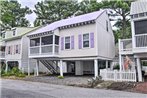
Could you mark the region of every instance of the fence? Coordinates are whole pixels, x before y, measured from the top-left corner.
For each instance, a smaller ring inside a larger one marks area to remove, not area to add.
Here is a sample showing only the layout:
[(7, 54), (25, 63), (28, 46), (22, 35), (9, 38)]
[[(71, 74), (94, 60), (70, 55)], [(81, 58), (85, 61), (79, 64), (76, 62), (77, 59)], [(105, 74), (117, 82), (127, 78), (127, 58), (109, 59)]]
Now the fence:
[(110, 71), (112, 70), (108, 70), (102, 69), (104, 70), (100, 70), (100, 76), (101, 76), (103, 80), (117, 81), (125, 81), (136, 82), (136, 71), (120, 71), (114, 70)]

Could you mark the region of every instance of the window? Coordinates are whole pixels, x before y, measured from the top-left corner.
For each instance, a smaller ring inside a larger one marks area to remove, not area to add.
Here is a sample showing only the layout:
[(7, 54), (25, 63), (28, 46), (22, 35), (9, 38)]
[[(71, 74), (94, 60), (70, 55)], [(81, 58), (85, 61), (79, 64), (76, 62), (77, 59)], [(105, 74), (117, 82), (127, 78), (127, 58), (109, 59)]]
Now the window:
[(136, 14), (135, 13), (134, 18), (138, 18), (138, 14)]
[(59, 36), (56, 36), (55, 34), (55, 44), (58, 45), (59, 45)]
[(49, 36), (46, 36), (41, 38), (41, 45), (46, 45), (53, 44), (53, 35)]
[(16, 30), (13, 30), (13, 36), (17, 35), (16, 34)]
[(89, 47), (89, 34), (83, 34), (83, 47)]
[(139, 16), (142, 17), (146, 14), (143, 13), (140, 13)]
[(143, 20), (139, 21), (135, 21), (134, 23), (135, 27), (135, 34), (145, 34), (146, 33), (147, 35), (147, 26), (146, 28), (147, 24), (147, 20)]
[(32, 39), (30, 40), (30, 44), (31, 48), (33, 46), (39, 46), (40, 44), (40, 38), (34, 38), (36, 39)]
[(16, 45), (16, 50), (15, 50), (17, 54), (18, 52), (18, 45)]
[(8, 54), (11, 54), (11, 47), (9, 45), (8, 50)]
[(108, 21), (106, 19), (106, 29), (108, 33)]
[(65, 49), (70, 49), (70, 37), (65, 37)]

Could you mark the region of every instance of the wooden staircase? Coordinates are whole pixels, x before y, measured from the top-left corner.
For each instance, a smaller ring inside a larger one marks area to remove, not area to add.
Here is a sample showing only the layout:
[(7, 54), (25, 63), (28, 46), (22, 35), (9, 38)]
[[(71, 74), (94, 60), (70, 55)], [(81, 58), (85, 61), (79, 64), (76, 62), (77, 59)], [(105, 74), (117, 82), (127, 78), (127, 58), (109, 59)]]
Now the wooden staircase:
[(41, 63), (49, 70), (51, 74), (58, 74), (59, 72), (59, 66), (54, 62), (56, 61), (46, 60), (40, 60)]

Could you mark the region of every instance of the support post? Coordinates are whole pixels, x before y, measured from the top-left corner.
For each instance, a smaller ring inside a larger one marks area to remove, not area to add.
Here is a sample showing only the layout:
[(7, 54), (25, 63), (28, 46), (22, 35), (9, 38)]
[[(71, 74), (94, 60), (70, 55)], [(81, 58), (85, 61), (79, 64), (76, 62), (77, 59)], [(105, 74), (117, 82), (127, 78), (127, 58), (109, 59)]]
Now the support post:
[(122, 71), (122, 56), (123, 55), (119, 54), (119, 60), (120, 72)]
[(9, 71), (8, 70), (8, 62), (6, 60), (6, 65), (5, 72)]
[(30, 61), (29, 63), (30, 59), (28, 59), (28, 76), (30, 76)]
[(36, 75), (39, 76), (39, 60), (37, 60), (36, 65)]
[(60, 76), (63, 76), (63, 62), (64, 61), (60, 60)]
[(96, 78), (98, 75), (98, 60), (96, 58), (94, 61), (94, 77)]
[(106, 60), (106, 69), (108, 69), (108, 60)]
[(141, 82), (142, 82), (142, 73), (140, 61), (140, 58), (137, 58), (137, 67), (138, 77), (138, 81)]
[(53, 34), (53, 41), (52, 52), (54, 56), (55, 53), (55, 34)]

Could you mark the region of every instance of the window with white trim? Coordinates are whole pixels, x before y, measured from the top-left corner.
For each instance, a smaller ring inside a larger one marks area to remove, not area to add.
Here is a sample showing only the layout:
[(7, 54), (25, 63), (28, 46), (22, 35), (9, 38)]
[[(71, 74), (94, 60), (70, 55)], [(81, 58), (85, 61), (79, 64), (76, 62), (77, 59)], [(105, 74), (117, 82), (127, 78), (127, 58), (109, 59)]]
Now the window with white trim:
[(87, 34), (83, 34), (83, 48), (88, 47), (89, 47), (89, 33)]
[(69, 37), (65, 37), (65, 49), (70, 49), (70, 37), (68, 36)]

